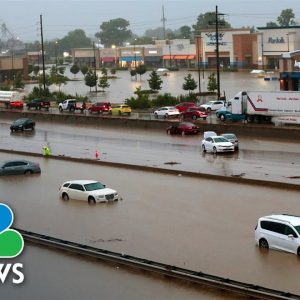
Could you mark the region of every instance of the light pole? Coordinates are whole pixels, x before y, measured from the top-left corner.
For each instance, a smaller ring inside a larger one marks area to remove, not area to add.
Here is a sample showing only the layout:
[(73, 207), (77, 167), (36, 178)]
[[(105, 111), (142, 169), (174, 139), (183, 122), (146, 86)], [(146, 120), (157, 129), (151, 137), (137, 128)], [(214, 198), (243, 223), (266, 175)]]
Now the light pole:
[(58, 60), (57, 51), (57, 47), (58, 41), (55, 41), (55, 64), (57, 68)]
[(137, 80), (136, 65), (136, 37), (134, 40), (134, 61), (135, 75), (135, 79)]
[(197, 55), (198, 71), (198, 81), (199, 95), (200, 97), (201, 91), (201, 82), (200, 77), (201, 79), (200, 70), (200, 45), (201, 35), (197, 37)]
[(97, 94), (97, 83), (96, 68), (96, 57), (95, 48), (95, 44), (93, 41), (93, 45), (94, 59), (94, 70), (95, 84), (95, 91)]

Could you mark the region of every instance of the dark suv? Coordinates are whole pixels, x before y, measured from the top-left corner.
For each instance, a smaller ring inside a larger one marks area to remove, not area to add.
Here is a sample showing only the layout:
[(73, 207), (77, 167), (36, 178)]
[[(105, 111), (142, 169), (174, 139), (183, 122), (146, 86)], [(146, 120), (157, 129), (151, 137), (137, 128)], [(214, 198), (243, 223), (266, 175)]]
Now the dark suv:
[(89, 110), (90, 113), (96, 113), (101, 114), (105, 112), (105, 113), (109, 113), (111, 109), (111, 105), (110, 102), (98, 102), (93, 104), (92, 103), (92, 107), (91, 105), (88, 110)]

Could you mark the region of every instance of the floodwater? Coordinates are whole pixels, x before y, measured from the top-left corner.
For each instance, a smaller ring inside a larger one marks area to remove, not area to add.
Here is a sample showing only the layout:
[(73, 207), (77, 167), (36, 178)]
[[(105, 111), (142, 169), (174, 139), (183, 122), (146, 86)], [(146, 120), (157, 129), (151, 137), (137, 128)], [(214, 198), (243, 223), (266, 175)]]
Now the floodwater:
[[(60, 90), (66, 93), (82, 95), (86, 95), (94, 101), (99, 100), (106, 100), (115, 103), (122, 103), (126, 99), (132, 97), (136, 88), (140, 86), (144, 89), (149, 89), (148, 81), (150, 73), (149, 71), (140, 77), (139, 75), (136, 82), (135, 77), (131, 77), (129, 71), (118, 71), (116, 75), (118, 79), (109, 79), (110, 87), (103, 92), (99, 92), (95, 93), (95, 88), (92, 89), (93, 93), (90, 93), (90, 88), (84, 84), (82, 73), (78, 73), (75, 78), (79, 81), (69, 81), (66, 85), (62, 85)], [(220, 72), (220, 90), (223, 96), (224, 92), (228, 100), (241, 90), (255, 90), (276, 91), (280, 90), (279, 81), (277, 80), (266, 81), (262, 78), (255, 77), (247, 71), (245, 72)], [(163, 81), (161, 93), (169, 93), (175, 96), (184, 95), (188, 93), (181, 88), (184, 82), (184, 77), (186, 77), (189, 72), (188, 70), (181, 70), (183, 71), (170, 72), (170, 75), (161, 77)], [(207, 91), (208, 76), (212, 73), (208, 72), (200, 73), (201, 91)], [(74, 80), (74, 75), (67, 68), (65, 75)], [(34, 85), (30, 84), (25, 86), (25, 91), (27, 92), (31, 91)], [(191, 73), (198, 84), (198, 72), (193, 71)], [(59, 90), (58, 86), (51, 86), (49, 89), (58, 91)], [(278, 72), (272, 75), (278, 77)], [(100, 71), (98, 71), (98, 75), (100, 76)]]
[(94, 126), (53, 124), (49, 122), (38, 122), (35, 132), (28, 131), (10, 134), (9, 126), (10, 120), (0, 122), (0, 149), (11, 149), (39, 153), (45, 144), (50, 143), (53, 155), (60, 155), (83, 158), (94, 159), (96, 150), (99, 152), (101, 161), (118, 162), (139, 165), (205, 173), (210, 174), (241, 177), (246, 178), (300, 184), (300, 175), (299, 168), (300, 164), (299, 143), (292, 141), (279, 141), (263, 138), (263, 139), (239, 137), (240, 145), (240, 150), (234, 154), (214, 155), (207, 153), (203, 154), (201, 148), (202, 135), (192, 136), (171, 136), (166, 134), (164, 130), (138, 129), (100, 127)]
[(72, 300), (87, 299), (94, 300), (98, 299), (117, 300), (140, 300), (155, 299), (159, 300), (172, 299), (177, 300), (187, 299), (191, 300), (202, 299), (212, 300), (227, 299), (245, 299), (236, 296), (228, 295), (222, 292), (213, 291), (208, 288), (201, 288), (196, 285), (184, 283), (178, 280), (169, 280), (152, 274), (147, 272), (143, 272), (126, 269), (122, 266), (118, 266), (101, 262), (98, 260), (81, 258), (63, 253), (64, 252), (49, 249), (31, 244), (26, 244), (25, 249), (21, 256), (14, 260), (16, 262), (22, 262), (24, 267), (25, 283), (17, 287), (13, 285), (8, 281), (2, 286), (0, 291), (1, 299), (10, 300), (20, 299), (25, 300), (33, 300), (38, 299), (51, 300), (55, 299)]
[[(299, 214), (299, 192), (200, 179), (99, 166), (40, 158), (26, 157), (41, 164), (42, 174), (24, 177), (20, 176), (0, 177), (0, 199), (11, 206), (15, 214), (15, 226), (23, 229), (114, 251), (127, 253), (131, 255), (250, 283), (261, 285), (266, 287), (300, 294), (299, 276), (300, 272), (300, 260), (296, 255), (275, 251), (262, 251), (254, 244), (254, 228), (259, 217), (274, 212), (280, 213)], [(117, 190), (124, 199), (115, 203), (91, 205), (83, 201), (70, 200), (66, 202), (58, 198), (58, 190), (61, 183), (71, 179), (96, 179)], [(59, 286), (59, 281), (64, 281), (59, 273), (54, 272), (54, 265), (48, 268), (52, 274), (50, 282)], [(70, 266), (67, 260), (58, 259), (59, 268), (71, 269), (72, 278), (77, 269)], [(79, 280), (85, 287), (95, 280), (83, 276)], [(16, 158), (16, 155), (0, 154), (0, 160)], [(132, 295), (125, 294), (123, 299), (130, 300)], [(45, 299), (53, 299), (45, 293)], [(50, 265), (52, 260), (51, 254), (48, 262), (45, 258)], [(132, 297), (139, 300), (144, 297)]]

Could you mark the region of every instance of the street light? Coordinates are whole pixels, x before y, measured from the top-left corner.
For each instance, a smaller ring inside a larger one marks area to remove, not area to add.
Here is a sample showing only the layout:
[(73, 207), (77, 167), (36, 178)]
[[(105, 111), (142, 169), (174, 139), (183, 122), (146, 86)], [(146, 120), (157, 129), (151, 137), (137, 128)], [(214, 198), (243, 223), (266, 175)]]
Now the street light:
[(134, 61), (135, 75), (135, 79), (137, 80), (136, 65), (136, 37), (134, 40)]
[(57, 51), (57, 47), (58, 41), (55, 41), (55, 64), (57, 68), (58, 60)]
[(95, 46), (95, 42), (93, 42), (93, 46), (94, 58), (94, 70), (95, 82), (96, 82), (95, 87), (95, 91), (97, 94), (97, 81), (96, 77), (97, 79), (96, 72), (96, 59)]

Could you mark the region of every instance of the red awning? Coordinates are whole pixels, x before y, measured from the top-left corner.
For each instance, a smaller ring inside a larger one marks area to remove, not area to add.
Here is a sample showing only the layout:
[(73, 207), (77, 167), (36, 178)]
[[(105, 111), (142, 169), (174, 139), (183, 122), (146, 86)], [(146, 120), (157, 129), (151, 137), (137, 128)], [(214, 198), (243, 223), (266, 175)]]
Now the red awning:
[(187, 55), (175, 55), (174, 58), (176, 60), (186, 60), (187, 59)]
[(195, 59), (195, 55), (188, 55), (187, 59), (191, 60)]
[(114, 62), (115, 61), (115, 57), (102, 57), (102, 62)]
[[(165, 60), (175, 59), (174, 58), (174, 56), (170, 55), (172, 56), (168, 55), (164, 55), (163, 58)], [(171, 57), (171, 58), (170, 59), (170, 57)]]

